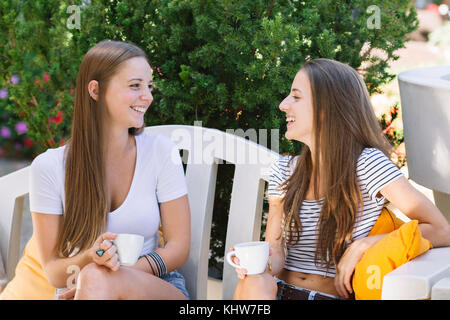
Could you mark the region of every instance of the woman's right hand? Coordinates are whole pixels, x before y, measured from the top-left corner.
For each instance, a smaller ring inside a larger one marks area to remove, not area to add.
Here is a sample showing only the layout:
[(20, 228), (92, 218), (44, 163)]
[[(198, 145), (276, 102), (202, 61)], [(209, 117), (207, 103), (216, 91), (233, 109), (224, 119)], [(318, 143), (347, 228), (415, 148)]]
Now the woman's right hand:
[[(117, 237), (118, 235), (110, 232), (106, 232), (99, 236), (90, 249), (88, 249), (89, 255), (92, 261), (96, 264), (105, 266), (113, 271), (117, 271), (120, 266), (118, 255), (116, 252), (117, 248), (111, 241)], [(99, 250), (103, 250), (101, 256), (97, 253)]]

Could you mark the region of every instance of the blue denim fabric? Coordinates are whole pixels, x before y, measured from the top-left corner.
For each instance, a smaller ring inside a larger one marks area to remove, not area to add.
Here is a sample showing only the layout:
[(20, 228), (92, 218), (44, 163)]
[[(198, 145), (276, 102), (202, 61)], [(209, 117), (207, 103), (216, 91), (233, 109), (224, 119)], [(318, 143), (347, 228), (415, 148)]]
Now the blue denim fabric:
[(188, 300), (190, 299), (189, 293), (187, 291), (185, 285), (185, 280), (182, 274), (180, 273), (176, 270), (175, 270), (160, 278), (171, 284), (177, 288), (185, 295)]
[[(340, 300), (345, 300), (345, 299), (340, 297), (313, 290), (307, 289), (302, 288), (294, 285), (289, 284), (282, 280), (275, 277), (277, 284), (279, 283), (283, 284), (288, 285), (298, 290), (303, 291), (309, 292), (309, 296), (308, 300), (314, 300), (314, 297), (316, 293), (320, 293), (322, 295), (328, 296), (335, 299)], [(276, 300), (280, 300), (280, 296), (277, 294)]]

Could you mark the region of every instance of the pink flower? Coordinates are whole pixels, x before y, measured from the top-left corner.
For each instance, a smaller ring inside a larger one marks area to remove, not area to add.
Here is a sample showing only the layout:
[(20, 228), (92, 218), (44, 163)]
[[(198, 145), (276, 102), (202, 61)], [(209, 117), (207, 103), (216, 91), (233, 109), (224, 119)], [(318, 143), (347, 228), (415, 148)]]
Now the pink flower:
[(9, 94), (7, 89), (0, 89), (0, 99), (4, 99), (8, 98)]
[(10, 80), (10, 83), (13, 84), (18, 84), (20, 80), (19, 76), (17, 75), (13, 75)]
[(27, 123), (25, 122), (18, 122), (15, 126), (15, 128), (17, 132), (17, 133), (22, 134), (26, 132), (27, 132)]
[(10, 137), (11, 135), (11, 130), (7, 127), (3, 127), (0, 129), (0, 133), (1, 137), (5, 138), (6, 139)]
[(46, 82), (50, 81), (50, 75), (47, 73), (43, 73), (42, 79), (45, 83)]

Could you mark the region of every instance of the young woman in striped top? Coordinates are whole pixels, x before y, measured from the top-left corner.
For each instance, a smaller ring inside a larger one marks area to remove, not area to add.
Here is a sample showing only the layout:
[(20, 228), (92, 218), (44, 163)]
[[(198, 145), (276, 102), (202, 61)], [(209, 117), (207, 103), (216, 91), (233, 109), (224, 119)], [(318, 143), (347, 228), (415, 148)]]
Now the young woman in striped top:
[(265, 273), (258, 275), (245, 275), (246, 269), (236, 269), (239, 280), (235, 293), (235, 299), (328, 299), (351, 298), (352, 294), (351, 278), (356, 265), (366, 250), (386, 235), (368, 236), (382, 209), (386, 199), (410, 218), (418, 220), (422, 235), (433, 243), (434, 247), (450, 245), (450, 226), (439, 210), (422, 194), (413, 187), (390, 160), (391, 147), (383, 135), (373, 110), (364, 81), (354, 69), (343, 63), (326, 59), (307, 61), (296, 75), (289, 94), (280, 104), (280, 109), (286, 113), (287, 127), (286, 138), (301, 141), (305, 145), (297, 157), (282, 156), (273, 164), (268, 193), (269, 203), (269, 216), (266, 231), (266, 238), (271, 248), (268, 268)]

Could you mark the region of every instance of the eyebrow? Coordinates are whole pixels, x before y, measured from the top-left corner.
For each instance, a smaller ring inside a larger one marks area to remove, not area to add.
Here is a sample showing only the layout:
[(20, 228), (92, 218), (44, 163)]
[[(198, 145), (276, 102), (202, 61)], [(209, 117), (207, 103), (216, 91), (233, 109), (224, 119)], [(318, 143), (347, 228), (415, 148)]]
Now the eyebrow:
[[(139, 81), (143, 81), (143, 79), (139, 78), (134, 78), (129, 80), (128, 81), (128, 82), (135, 81), (135, 80)], [(153, 83), (153, 80), (152, 80), (148, 83)]]
[(294, 88), (290, 91), (296, 91), (302, 94), (302, 91), (300, 89)]

